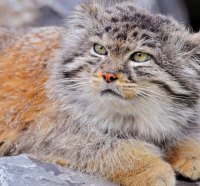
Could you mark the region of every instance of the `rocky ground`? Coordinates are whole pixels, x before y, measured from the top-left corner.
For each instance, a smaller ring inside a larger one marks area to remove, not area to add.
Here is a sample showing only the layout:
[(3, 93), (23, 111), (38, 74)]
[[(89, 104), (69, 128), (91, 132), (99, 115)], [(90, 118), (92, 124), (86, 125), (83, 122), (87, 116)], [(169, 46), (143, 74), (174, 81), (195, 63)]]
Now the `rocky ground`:
[(46, 163), (42, 163), (38, 161), (33, 159), (29, 159), (27, 156), (23, 155), (19, 156), (13, 157), (6, 157), (0, 158), (0, 185), (3, 186), (83, 186), (81, 185), (90, 186), (114, 186), (113, 184), (104, 182), (105, 181), (100, 181), (99, 179), (88, 177), (90, 176), (80, 174), (80, 173), (65, 169), (55, 165)]
[[(30, 159), (25, 155), (19, 155), (21, 156), (9, 157), (4, 157), (0, 158), (0, 185), (3, 186), (84, 186), (115, 186), (114, 184), (103, 181), (96, 178), (93, 178), (83, 174), (66, 169), (56, 165), (45, 163), (40, 162), (34, 159)], [(179, 181), (177, 186), (200, 186), (200, 183), (191, 182), (183, 181)]]

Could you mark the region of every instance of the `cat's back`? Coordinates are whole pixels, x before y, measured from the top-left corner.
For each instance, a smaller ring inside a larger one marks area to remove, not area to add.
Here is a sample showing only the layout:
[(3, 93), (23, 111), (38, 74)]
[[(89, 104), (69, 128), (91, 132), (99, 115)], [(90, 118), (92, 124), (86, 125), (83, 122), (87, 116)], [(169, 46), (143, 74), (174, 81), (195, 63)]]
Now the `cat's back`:
[(54, 56), (56, 51), (59, 47), (62, 32), (62, 28), (52, 27), (48, 27), (44, 28), (30, 29), (26, 31), (19, 31), (0, 29), (0, 144), (2, 144), (5, 138), (14, 141), (20, 134), (20, 133), (33, 124), (37, 114), (45, 109), (46, 99), (45, 84), (48, 78), (48, 65)]

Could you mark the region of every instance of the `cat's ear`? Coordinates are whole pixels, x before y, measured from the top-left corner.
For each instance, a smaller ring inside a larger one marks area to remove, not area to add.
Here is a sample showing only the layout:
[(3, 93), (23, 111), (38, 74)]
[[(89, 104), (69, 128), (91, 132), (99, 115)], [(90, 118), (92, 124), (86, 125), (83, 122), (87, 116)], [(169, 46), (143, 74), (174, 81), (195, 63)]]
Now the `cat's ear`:
[(71, 15), (67, 18), (66, 22), (66, 26), (65, 33), (66, 33), (63, 38), (64, 38), (63, 42), (67, 51), (76, 50), (77, 50), (77, 46), (80, 46), (84, 40), (85, 42), (89, 36), (90, 32), (94, 30), (96, 24), (97, 25), (98, 24), (97, 15), (99, 15), (98, 10), (99, 12), (99, 7), (97, 7), (97, 4), (89, 0), (85, 2), (80, 4), (77, 6), (75, 8)]
[(189, 35), (187, 39), (188, 44), (194, 45), (195, 46), (199, 46), (200, 48), (200, 32), (196, 33), (194, 33)]
[(79, 29), (83, 29), (92, 27), (92, 23), (95, 23), (95, 21), (98, 16), (96, 16), (100, 13), (98, 13), (99, 9), (98, 4), (95, 3), (89, 0), (76, 6), (72, 14), (68, 17), (67, 26), (74, 27)]
[(190, 33), (186, 35), (183, 37), (184, 45), (182, 46), (182, 50), (180, 53), (181, 57), (185, 60), (183, 60), (184, 68), (183, 72), (188, 78), (192, 78), (197, 79), (199, 78), (199, 73), (200, 57), (200, 32), (198, 33)]
[(87, 1), (83, 3), (82, 3), (75, 8), (75, 12), (83, 15), (92, 16), (96, 16), (97, 14), (97, 4), (93, 2), (95, 1), (89, 1), (89, 0)]
[(102, 8), (106, 8), (110, 7), (119, 3), (128, 2), (133, 2), (130, 0), (87, 0), (79, 6), (79, 10), (81, 10), (81, 9), (88, 13), (92, 15), (95, 15), (97, 12), (97, 8), (95, 7), (100, 6)]
[(84, 2), (79, 5), (75, 8), (77, 14), (78, 13), (84, 15), (95, 17), (98, 15), (98, 11), (100, 11), (102, 9), (110, 7), (119, 3), (127, 2), (131, 2), (131, 0), (85, 0)]
[(186, 39), (185, 47), (184, 47), (186, 52), (188, 53), (186, 54), (190, 54), (190, 57), (191, 55), (193, 59), (200, 61), (200, 32), (196, 33), (192, 33), (187, 36)]
[[(199, 78), (199, 72), (197, 74), (197, 71), (199, 71), (200, 60), (200, 32), (197, 33), (192, 33), (187, 37), (187, 41), (185, 49), (186, 49), (186, 54), (185, 59), (188, 59), (185, 61), (188, 61), (191, 66), (193, 66), (194, 69), (198, 69), (192, 74), (195, 75), (195, 73), (198, 77), (195, 78)], [(191, 69), (190, 72), (192, 72)]]
[(98, 6), (100, 6), (96, 3), (94, 2), (96, 1), (87, 0), (89, 1), (84, 1), (86, 2), (79, 4), (76, 8), (75, 6), (75, 11), (74, 13), (79, 16), (84, 17), (96, 17), (98, 13)]

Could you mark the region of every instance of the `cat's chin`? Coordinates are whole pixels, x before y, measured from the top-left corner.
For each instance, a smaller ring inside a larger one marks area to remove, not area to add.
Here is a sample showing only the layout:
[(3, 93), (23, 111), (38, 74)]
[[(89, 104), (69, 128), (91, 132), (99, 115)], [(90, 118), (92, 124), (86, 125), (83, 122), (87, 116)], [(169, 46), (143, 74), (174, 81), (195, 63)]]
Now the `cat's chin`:
[(120, 99), (125, 99), (122, 95), (116, 92), (111, 89), (108, 89), (101, 91), (101, 96), (104, 97), (108, 97), (108, 96), (112, 98), (112, 97), (116, 97)]
[(107, 99), (113, 99), (128, 100), (133, 100), (136, 96), (123, 95), (116, 91), (111, 89), (106, 89), (102, 91), (101, 90), (100, 95), (101, 97)]

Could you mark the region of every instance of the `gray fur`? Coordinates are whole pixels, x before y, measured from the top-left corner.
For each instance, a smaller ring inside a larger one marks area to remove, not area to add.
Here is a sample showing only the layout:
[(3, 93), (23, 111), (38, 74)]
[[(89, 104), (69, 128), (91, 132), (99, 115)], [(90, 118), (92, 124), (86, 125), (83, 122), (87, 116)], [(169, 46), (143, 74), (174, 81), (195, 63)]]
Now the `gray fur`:
[[(68, 21), (66, 33), (63, 37), (62, 51), (59, 51), (56, 62), (51, 71), (51, 75), (47, 87), (50, 99), (60, 103), (55, 108), (55, 118), (49, 127), (48, 133), (38, 128), (31, 139), (23, 138), (17, 147), (16, 153), (23, 151), (43, 158), (59, 156), (70, 160), (72, 168), (79, 169), (78, 164), (96, 159), (104, 152), (117, 146), (121, 141), (129, 140), (137, 144), (142, 143), (157, 154), (162, 154), (157, 146), (164, 148), (170, 144), (178, 142), (188, 137), (195, 138), (200, 128), (200, 107), (199, 88), (200, 81), (199, 76), (200, 70), (199, 45), (192, 38), (192, 34), (188, 30), (171, 18), (160, 15), (154, 15), (142, 10), (133, 7), (132, 3), (126, 2), (115, 5), (103, 6), (97, 3), (80, 5)], [(101, 96), (100, 90), (109, 88), (123, 95), (123, 88), (112, 84), (101, 83), (96, 88), (92, 81), (97, 71), (102, 68), (109, 70), (114, 69), (117, 73), (121, 72), (131, 87), (131, 92), (136, 92), (137, 96), (132, 99), (122, 99), (111, 95)], [(127, 55), (132, 51), (144, 50), (154, 56), (149, 63), (135, 66), (128, 60)], [(106, 47), (110, 53), (109, 57), (102, 57), (91, 53), (93, 43), (98, 43)], [(111, 168), (118, 165), (112, 165), (112, 159), (118, 159), (117, 155), (110, 159)], [(49, 122), (48, 117), (40, 122)], [(100, 170), (93, 170), (94, 173)]]

